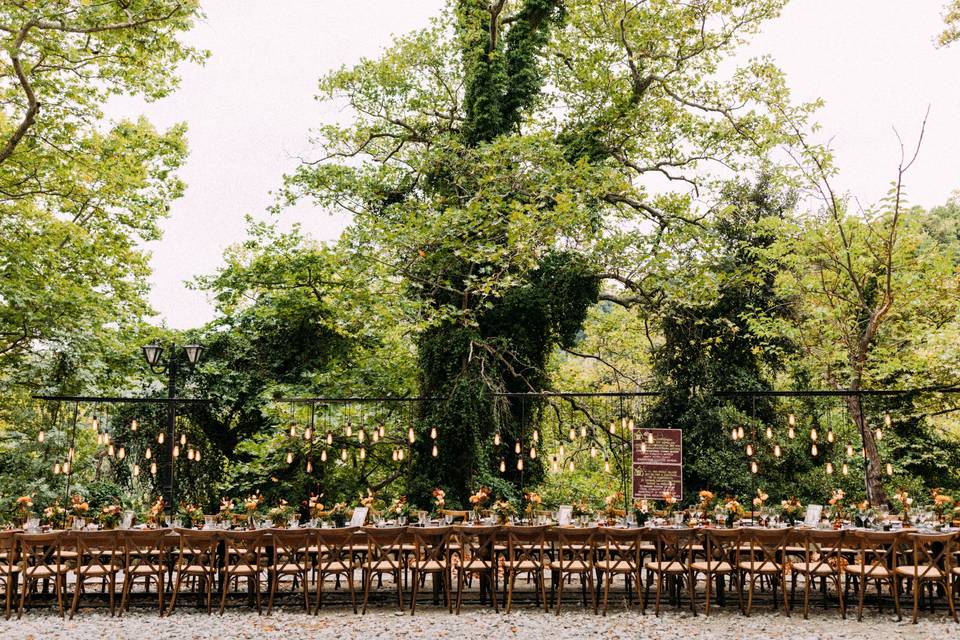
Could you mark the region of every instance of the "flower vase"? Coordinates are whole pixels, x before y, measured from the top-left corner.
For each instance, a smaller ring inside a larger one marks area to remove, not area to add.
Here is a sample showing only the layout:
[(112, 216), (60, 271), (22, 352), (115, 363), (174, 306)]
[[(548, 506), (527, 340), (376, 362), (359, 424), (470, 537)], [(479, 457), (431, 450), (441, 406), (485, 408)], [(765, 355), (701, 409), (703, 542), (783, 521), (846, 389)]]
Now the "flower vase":
[(335, 527), (339, 528), (343, 528), (346, 522), (346, 518), (344, 514), (340, 513), (330, 515)]
[(735, 519), (733, 514), (729, 514), (726, 518), (725, 524), (726, 528), (732, 528), (734, 527)]

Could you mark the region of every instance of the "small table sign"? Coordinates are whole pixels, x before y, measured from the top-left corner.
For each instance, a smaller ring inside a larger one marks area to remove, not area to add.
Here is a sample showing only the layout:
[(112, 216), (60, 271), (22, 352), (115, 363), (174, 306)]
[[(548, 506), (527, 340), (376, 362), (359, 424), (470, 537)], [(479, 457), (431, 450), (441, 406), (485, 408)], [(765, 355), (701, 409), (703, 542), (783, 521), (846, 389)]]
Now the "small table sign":
[(364, 506), (358, 506), (353, 511), (351, 520), (349, 524), (350, 527), (359, 526), (363, 526), (366, 520), (369, 508)]

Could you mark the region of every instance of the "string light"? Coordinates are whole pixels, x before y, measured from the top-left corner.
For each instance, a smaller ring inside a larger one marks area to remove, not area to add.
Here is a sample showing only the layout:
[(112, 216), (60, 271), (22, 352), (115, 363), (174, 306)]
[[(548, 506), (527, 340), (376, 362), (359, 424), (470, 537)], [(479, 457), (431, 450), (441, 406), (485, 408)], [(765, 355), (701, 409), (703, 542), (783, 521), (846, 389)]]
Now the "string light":
[(565, 448), (561, 443), (559, 450), (559, 457), (565, 457)]
[(749, 456), (753, 456), (754, 451), (753, 448), (752, 444), (747, 444), (746, 449), (746, 455)]
[(438, 457), (439, 452), (436, 443), (434, 443), (432, 447), (432, 457)]
[(628, 419), (626, 416), (622, 416), (624, 417), (621, 417), (621, 427), (622, 429), (626, 429), (628, 425)]
[(608, 473), (609, 473), (611, 469), (610, 466), (609, 459), (605, 457), (604, 462), (604, 471)]
[(343, 448), (340, 453), (340, 457), (342, 461), (346, 461), (347, 459), (347, 449)]
[(875, 437), (877, 441), (878, 441), (882, 440), (883, 436), (883, 432), (881, 428), (877, 428), (875, 431)]
[(788, 416), (788, 425), (791, 426), (795, 426), (796, 424), (796, 418), (794, 414), (790, 413)]
[(537, 458), (537, 451), (535, 447), (531, 447), (530, 451), (529, 456), (532, 460)]
[(504, 473), (506, 468), (505, 461), (502, 457), (499, 463), (499, 469), (500, 473)]
[(587, 430), (586, 426), (581, 426), (580, 431), (580, 437), (582, 438), (586, 438), (587, 434)]
[(382, 424), (379, 428), (379, 435), (381, 438), (385, 437), (385, 426), (383, 425)]
[(366, 435), (365, 431), (362, 427), (358, 432), (357, 436), (358, 438), (358, 442), (362, 443), (366, 440)]
[(832, 475), (834, 470), (832, 463), (828, 462), (826, 464), (826, 474), (828, 475)]
[(61, 465), (59, 462), (54, 465), (53, 472), (55, 475), (59, 475), (61, 472)]
[(766, 432), (766, 438), (768, 439), (772, 439), (773, 435), (772, 427), (768, 426), (767, 425)]
[(201, 459), (201, 455), (200, 450), (195, 450), (194, 455), (194, 461), (199, 463)]
[(842, 474), (845, 476), (849, 475), (849, 465), (845, 462), (842, 466)]
[(414, 431), (412, 427), (408, 427), (408, 440), (410, 444), (416, 443), (415, 442), (415, 435)]
[(43, 443), (45, 440), (45, 433), (42, 429), (38, 434), (37, 439), (39, 443)]
[(494, 437), (494, 444), (495, 446), (499, 446), (501, 444), (501, 440), (499, 432), (495, 432)]
[(891, 417), (889, 413), (885, 413), (884, 416), (884, 423), (885, 427), (890, 428), (892, 423), (892, 421)]
[(292, 437), (296, 437), (296, 426), (295, 424), (291, 424), (289, 430), (289, 436)]
[(395, 448), (392, 452), (391, 456), (393, 461), (397, 461), (398, 460), (398, 456), (397, 451)]
[(182, 446), (186, 445), (187, 439), (187, 438), (186, 434), (181, 434), (180, 441), (180, 445)]
[(590, 452), (590, 456), (591, 458), (595, 458), (597, 455), (597, 451), (595, 446), (591, 446)]
[(569, 471), (571, 471), (571, 472), (575, 471), (575, 464), (573, 460), (570, 460), (569, 465)]
[(144, 454), (146, 459), (150, 459), (152, 455), (152, 451), (150, 447), (147, 447)]
[(176, 458), (179, 456), (180, 450), (179, 445), (175, 445), (173, 449), (173, 457)]
[(751, 473), (753, 474), (757, 474), (758, 472), (758, 465), (756, 461), (755, 460), (751, 462)]
[(187, 452), (187, 459), (191, 461), (193, 460), (193, 450), (191, 447)]
[(535, 444), (539, 441), (539, 432), (538, 430), (534, 430), (532, 434), (532, 439)]
[(734, 442), (738, 439), (737, 436), (737, 431), (736, 427), (733, 427), (731, 431), (731, 437)]
[(399, 449), (401, 450), (398, 450), (398, 459), (399, 461), (403, 461), (405, 457), (405, 452), (403, 449)]
[(812, 428), (810, 432), (810, 435), (811, 441), (816, 442), (818, 439), (818, 433), (816, 429), (817, 428)]
[(321, 462), (326, 462), (327, 460), (327, 453), (326, 449), (325, 449), (321, 451)]
[(124, 459), (126, 455), (125, 449), (124, 447), (120, 447), (118, 451), (117, 456), (120, 460)]
[(611, 434), (615, 434), (616, 430), (616, 422), (613, 420), (611, 420), (609, 428), (609, 433)]
[(737, 431), (738, 439), (743, 439), (745, 436), (745, 434), (743, 426), (739, 426)]
[(68, 461), (63, 464), (62, 471), (65, 474), (70, 474), (71, 468), (71, 463), (72, 462)]
[(855, 454), (853, 454), (853, 449), (852, 445), (848, 444), (847, 443), (846, 449), (846, 453), (847, 457), (851, 457)]
[(826, 438), (827, 438), (828, 443), (833, 443), (835, 440), (835, 436), (833, 431), (832, 428), (828, 429)]
[(572, 442), (576, 439), (576, 431), (574, 427), (570, 427), (569, 432), (569, 438)]
[(134, 464), (132, 468), (132, 474), (134, 477), (138, 477), (140, 473), (140, 468), (138, 464)]
[(326, 435), (326, 444), (328, 445), (332, 445), (333, 441), (333, 436), (332, 432), (328, 431)]
[(516, 467), (518, 471), (523, 471), (524, 465), (523, 460), (522, 458), (518, 458)]
[(158, 444), (163, 444), (165, 439), (165, 436), (163, 432), (159, 432), (157, 439)]
[(115, 453), (115, 450), (114, 445), (110, 444), (107, 450), (107, 454), (108, 456), (113, 457)]
[(132, 432), (136, 432), (138, 429), (138, 421), (134, 418), (131, 422), (130, 429)]
[(437, 431), (435, 427), (431, 427), (430, 435), (431, 439), (436, 440), (437, 438)]
[(891, 463), (887, 463), (886, 466), (886, 473), (889, 477), (893, 475), (893, 466)]
[(519, 441), (517, 441), (514, 448), (515, 454), (520, 454), (521, 452), (521, 445)]
[(788, 415), (788, 436), (791, 440), (795, 438), (795, 433), (796, 417), (792, 413)]
[(313, 434), (312, 428), (308, 426), (305, 430), (304, 435), (304, 439), (309, 442), (312, 438)]
[(308, 473), (312, 473), (313, 471), (313, 465), (312, 461), (308, 460), (306, 466), (306, 472)]
[(781, 455), (781, 448), (779, 444), (774, 445), (774, 456), (779, 458)]
[(365, 460), (366, 456), (366, 451), (365, 447), (361, 446), (359, 450), (359, 456), (360, 460)]
[(372, 434), (372, 440), (375, 444), (376, 443), (380, 440), (379, 430), (375, 428)]
[(813, 456), (817, 456), (818, 454), (818, 449), (816, 443), (811, 444), (811, 455)]
[(628, 428), (631, 433), (635, 430), (635, 424), (633, 419), (632, 418), (628, 420)]
[(157, 466), (155, 462), (152, 462), (150, 466), (150, 471), (151, 475), (156, 475), (157, 473)]
[(99, 429), (99, 424), (100, 426), (99, 420), (95, 415), (92, 420), (92, 425), (94, 429), (98, 431)]
[(353, 432), (352, 427), (352, 423), (348, 422), (345, 428), (345, 433), (347, 438), (352, 437)]

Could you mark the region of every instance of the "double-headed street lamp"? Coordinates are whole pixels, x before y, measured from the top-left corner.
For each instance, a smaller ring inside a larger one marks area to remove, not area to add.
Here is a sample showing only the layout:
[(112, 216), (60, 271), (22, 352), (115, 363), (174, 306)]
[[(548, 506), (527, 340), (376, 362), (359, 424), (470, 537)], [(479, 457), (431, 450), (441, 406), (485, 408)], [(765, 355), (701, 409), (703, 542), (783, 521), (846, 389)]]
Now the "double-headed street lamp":
[[(166, 373), (168, 377), (168, 395), (167, 399), (168, 421), (167, 428), (168, 458), (170, 467), (168, 493), (168, 506), (171, 515), (175, 512), (175, 464), (174, 449), (176, 445), (175, 423), (176, 417), (176, 378), (178, 369), (177, 344), (171, 344), (168, 355), (166, 364), (161, 365), (161, 359), (163, 352), (163, 347), (155, 344), (151, 344), (142, 347), (144, 357), (148, 365), (153, 372), (162, 375)], [(190, 344), (183, 347), (187, 362), (192, 370), (199, 360), (203, 350), (202, 345)]]

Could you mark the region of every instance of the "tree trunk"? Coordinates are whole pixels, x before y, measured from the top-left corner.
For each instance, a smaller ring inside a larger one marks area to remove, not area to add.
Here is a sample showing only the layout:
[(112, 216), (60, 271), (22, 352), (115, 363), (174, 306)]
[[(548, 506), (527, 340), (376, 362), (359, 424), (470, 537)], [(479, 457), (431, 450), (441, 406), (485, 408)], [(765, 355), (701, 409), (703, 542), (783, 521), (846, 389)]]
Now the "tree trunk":
[[(847, 409), (862, 438), (865, 462), (864, 469), (864, 476), (867, 498), (872, 505), (877, 506), (887, 502), (882, 482), (882, 467), (875, 437), (868, 423), (863, 411), (861, 395), (853, 395), (846, 398)], [(859, 390), (859, 385), (855, 385), (855, 390)]]

